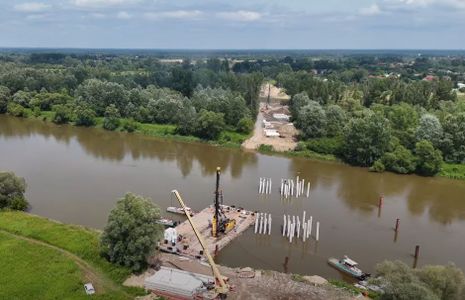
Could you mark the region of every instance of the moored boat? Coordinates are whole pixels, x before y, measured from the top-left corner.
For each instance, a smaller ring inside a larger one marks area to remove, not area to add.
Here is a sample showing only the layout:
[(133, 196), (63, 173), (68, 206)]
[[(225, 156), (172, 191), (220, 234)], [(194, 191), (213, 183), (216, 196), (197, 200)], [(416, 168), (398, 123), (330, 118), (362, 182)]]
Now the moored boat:
[(158, 220), (157, 219), (156, 223), (162, 225), (166, 227), (173, 227), (177, 225), (177, 222), (170, 219), (163, 218)]
[(187, 213), (185, 212), (189, 213), (190, 216), (193, 216), (194, 214), (190, 207), (186, 207), (186, 212), (184, 210), (182, 207), (167, 207), (166, 211), (172, 213), (185, 215)]
[(370, 276), (370, 274), (369, 273), (365, 273), (362, 271), (356, 266), (359, 264), (346, 256), (345, 255), (342, 259), (330, 258), (328, 260), (328, 264), (329, 264), (334, 267), (340, 271), (360, 280), (364, 280)]

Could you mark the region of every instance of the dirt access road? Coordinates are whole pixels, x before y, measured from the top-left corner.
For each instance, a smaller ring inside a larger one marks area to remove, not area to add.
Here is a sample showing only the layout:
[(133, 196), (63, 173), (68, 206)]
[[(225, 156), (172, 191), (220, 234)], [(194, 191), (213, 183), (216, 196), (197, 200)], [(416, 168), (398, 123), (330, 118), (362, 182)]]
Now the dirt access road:
[[(273, 113), (283, 113), (289, 116), (289, 113), (287, 105), (282, 105), (288, 101), (290, 97), (287, 95), (280, 89), (268, 83), (262, 86), (260, 94), (260, 101), (259, 112), (256, 121), (253, 134), (250, 138), (243, 142), (242, 147), (248, 150), (256, 150), (261, 145), (271, 145), (275, 151), (279, 151), (281, 152), (293, 150), (297, 145), (295, 137), (298, 133), (293, 124), (285, 121), (280, 121), (273, 118)], [(272, 128), (277, 130), (280, 134), (280, 137), (266, 137), (263, 130), (263, 120), (269, 121), (272, 125)], [(268, 105), (268, 95), (270, 100)]]

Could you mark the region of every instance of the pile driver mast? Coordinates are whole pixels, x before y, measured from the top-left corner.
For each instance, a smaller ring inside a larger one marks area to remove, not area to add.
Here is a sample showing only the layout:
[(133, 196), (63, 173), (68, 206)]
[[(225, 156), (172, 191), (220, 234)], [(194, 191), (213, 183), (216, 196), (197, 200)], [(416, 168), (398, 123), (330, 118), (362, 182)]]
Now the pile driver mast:
[[(222, 191), (220, 191), (220, 182), (221, 168), (217, 166), (216, 175), (215, 197), (214, 206), (215, 211), (212, 222), (212, 237), (218, 237), (219, 233), (226, 233), (230, 231), (234, 228), (236, 224), (236, 220), (227, 218), (223, 211), (223, 209), (221, 205), (223, 197)], [(221, 198), (221, 203), (219, 202)]]

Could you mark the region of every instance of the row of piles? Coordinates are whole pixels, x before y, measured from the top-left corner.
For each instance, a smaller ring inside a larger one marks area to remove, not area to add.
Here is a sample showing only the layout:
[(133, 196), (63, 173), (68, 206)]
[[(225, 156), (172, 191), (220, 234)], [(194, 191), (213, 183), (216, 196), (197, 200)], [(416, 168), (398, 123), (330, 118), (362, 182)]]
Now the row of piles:
[(271, 235), (271, 223), (272, 221), (271, 214), (263, 213), (256, 213), (255, 224), (255, 234), (266, 234)]
[[(287, 237), (290, 243), (292, 243), (293, 238), (302, 238), (304, 242), (312, 236), (313, 219), (312, 215), (307, 221), (306, 218), (306, 211), (304, 211), (302, 218), (302, 223), (299, 216), (292, 216), (292, 220), (290, 215), (284, 215), (283, 230), (283, 237)], [(319, 242), (319, 237), (320, 223), (316, 221), (315, 236), (315, 240)], [(302, 229), (302, 234), (300, 233)]]
[(271, 194), (272, 181), (271, 178), (260, 178), (259, 181), (259, 194)]
[(306, 193), (305, 195), (305, 179), (300, 180), (298, 175), (295, 181), (293, 180), (295, 179), (281, 179), (281, 186), (280, 193), (282, 197), (288, 198), (294, 196), (298, 198), (299, 197), (304, 195), (308, 198), (310, 194), (310, 182), (307, 182), (307, 186)]

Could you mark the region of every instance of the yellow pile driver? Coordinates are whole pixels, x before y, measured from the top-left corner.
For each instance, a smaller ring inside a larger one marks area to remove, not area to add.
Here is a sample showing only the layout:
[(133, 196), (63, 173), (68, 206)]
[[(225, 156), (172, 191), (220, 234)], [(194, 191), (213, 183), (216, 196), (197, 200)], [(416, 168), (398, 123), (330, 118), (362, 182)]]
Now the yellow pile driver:
[[(227, 218), (223, 210), (222, 205), (222, 201), (223, 197), (222, 192), (219, 188), (220, 182), (221, 168), (217, 166), (216, 177), (216, 182), (215, 197), (214, 206), (215, 212), (213, 216), (212, 223), (212, 230), (211, 232), (213, 237), (218, 237), (219, 233), (225, 234), (232, 230), (236, 225), (236, 220)], [(221, 198), (221, 203), (219, 202)]]

